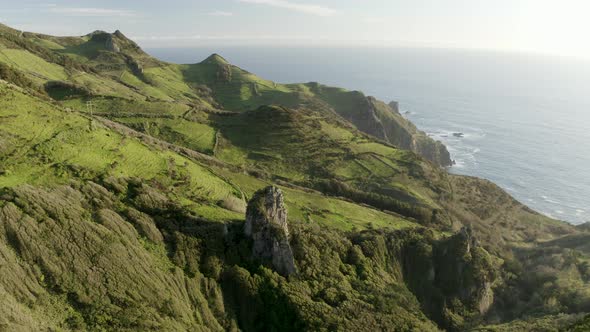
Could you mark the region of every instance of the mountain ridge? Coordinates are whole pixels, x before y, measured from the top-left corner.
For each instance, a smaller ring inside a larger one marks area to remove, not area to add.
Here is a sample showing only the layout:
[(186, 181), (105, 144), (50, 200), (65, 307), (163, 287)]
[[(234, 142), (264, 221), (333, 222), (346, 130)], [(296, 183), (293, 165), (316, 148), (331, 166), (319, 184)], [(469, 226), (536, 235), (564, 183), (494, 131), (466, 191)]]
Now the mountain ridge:
[[(291, 106), (309, 102), (305, 99), (315, 98), (308, 93), (311, 90), (318, 90), (322, 87), (312, 83), (308, 87), (298, 84), (284, 85), (264, 80), (244, 70), (230, 64), (218, 54), (213, 54), (199, 63), (190, 65), (179, 65), (184, 77), (176, 80), (187, 80), (199, 84), (211, 81), (211, 76), (216, 78), (219, 88), (213, 87), (212, 93), (225, 108), (244, 110), (242, 106), (234, 107), (234, 105), (248, 105), (253, 108), (274, 102), (284, 103), (287, 98)], [(326, 107), (333, 108), (336, 112), (350, 121), (362, 131), (386, 140), (393, 144), (404, 143), (399, 146), (422, 155), (427, 159), (441, 166), (450, 166), (452, 162), (446, 148), (411, 126), (396, 124), (406, 120), (399, 116), (395, 116), (386, 111), (375, 116), (369, 99), (359, 92), (351, 92), (351, 101), (366, 105), (359, 108), (356, 116), (351, 116), (348, 107), (334, 102), (333, 93), (336, 89), (330, 88), (328, 92), (318, 98), (327, 103)], [(119, 70), (126, 66), (137, 79), (150, 84), (151, 75), (147, 75), (151, 66), (176, 66), (172, 64), (165, 64), (143, 52), (139, 46), (127, 38), (118, 30), (114, 33), (94, 32), (81, 37), (58, 37), (44, 36), (41, 40), (52, 40), (68, 46), (60, 53), (70, 55), (80, 55), (97, 63), (94, 68), (105, 73), (117, 69), (112, 62), (120, 62)], [(383, 127), (382, 119), (386, 124), (389, 136), (385, 136), (374, 130), (375, 126)], [(120, 61), (110, 56), (102, 55), (102, 51), (112, 51), (123, 55)], [(143, 88), (137, 84), (130, 84), (132, 89)], [(240, 100), (236, 104), (233, 95), (240, 95)], [(226, 97), (228, 88), (232, 96), (230, 100)], [(406, 138), (402, 139), (401, 136), (411, 136), (411, 142)], [(72, 42), (74, 38), (79, 38), (78, 42)], [(38, 39), (40, 35), (32, 34)], [(381, 107), (387, 108), (384, 102)], [(124, 72), (118, 76), (123, 78)]]

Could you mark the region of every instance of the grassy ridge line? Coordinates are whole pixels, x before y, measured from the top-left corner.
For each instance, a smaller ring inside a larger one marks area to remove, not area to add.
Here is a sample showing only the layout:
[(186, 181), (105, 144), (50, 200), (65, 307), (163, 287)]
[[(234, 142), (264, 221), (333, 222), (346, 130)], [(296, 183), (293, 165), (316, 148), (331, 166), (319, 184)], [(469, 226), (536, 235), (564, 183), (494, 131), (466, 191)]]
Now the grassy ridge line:
[[(119, 136), (104, 130), (120, 130), (124, 135), (120, 137), (134, 137), (124, 144), (132, 144), (136, 140), (145, 147), (140, 146), (125, 158), (137, 159), (152, 155), (162, 161), (174, 158), (175, 162), (174, 171), (182, 174), (187, 171), (179, 165), (185, 162), (181, 155), (198, 162), (195, 166), (188, 165), (188, 172), (196, 167), (204, 169), (192, 175), (188, 184), (174, 191), (180, 202), (204, 217), (214, 220), (223, 220), (241, 218), (240, 214), (229, 215), (223, 208), (217, 206), (217, 200), (224, 199), (227, 195), (198, 188), (203, 180), (203, 171), (210, 173), (213, 178), (224, 182), (229, 187), (222, 190), (230, 195), (231, 191), (241, 200), (268, 183), (246, 176), (237, 181), (242, 170), (220, 162), (209, 156), (184, 148), (177, 147), (144, 134), (137, 133), (126, 127), (105, 119), (94, 118), (76, 111), (67, 111), (46, 101), (42, 102), (46, 110), (42, 108), (39, 100), (31, 96), (27, 97), (15, 95), (21, 102), (4, 100), (20, 108), (35, 109), (29, 120), (18, 121), (20, 128), (7, 123), (8, 127), (0, 128), (0, 139), (7, 139), (7, 133), (12, 132), (19, 135), (29, 135), (25, 142), (18, 139), (19, 145), (25, 144), (30, 153), (25, 155), (28, 167), (22, 167), (25, 160), (12, 160), (4, 166), (14, 170), (0, 176), (1, 186), (13, 186), (23, 182), (43, 184), (62, 183), (71, 177), (86, 179), (93, 179), (95, 175), (85, 173), (85, 168), (78, 169), (79, 175), (72, 174), (67, 165), (77, 166), (86, 165), (97, 172), (103, 172), (103, 166), (112, 162), (86, 158), (98, 156), (93, 150), (102, 150), (102, 140), (109, 137), (108, 142), (114, 139), (119, 145)], [(348, 202), (322, 196), (315, 193), (300, 193), (296, 190), (288, 189), (292, 198), (289, 203), (294, 221), (305, 221), (304, 214), (308, 211), (318, 216), (314, 219), (324, 225), (344, 229), (375, 227), (394, 228), (414, 226), (411, 222)], [(114, 156), (113, 162), (118, 160), (116, 168), (125, 170), (114, 175), (136, 174), (148, 180), (153, 178), (167, 186), (173, 184), (167, 175), (161, 175), (169, 166), (160, 165), (144, 177), (133, 167), (129, 168), (126, 161)], [(47, 136), (30, 142), (43, 131), (29, 128), (41, 119)], [(12, 107), (4, 108), (5, 115), (10, 116), (27, 113), (27, 111), (17, 111)], [(190, 196), (193, 191), (193, 187), (199, 189), (195, 193), (207, 202), (196, 204)], [(70, 126), (69, 132), (76, 131), (76, 135), (61, 133), (60, 126)], [(26, 142), (39, 146), (41, 150), (33, 152)], [(54, 168), (62, 169), (65, 165), (66, 174), (61, 171), (60, 176), (56, 176)], [(242, 186), (245, 181), (252, 189), (247, 190)], [(161, 151), (146, 153), (145, 148)], [(42, 159), (48, 156), (50, 164)], [(29, 176), (34, 176), (35, 180), (28, 180)], [(69, 122), (63, 122), (64, 115)], [(73, 147), (73, 153), (66, 150)], [(78, 146), (70, 145), (75, 141)], [(301, 201), (297, 201), (296, 197), (301, 197)], [(19, 156), (24, 151), (18, 150)], [(172, 152), (180, 154), (175, 157)], [(50, 138), (56, 135), (60, 138)]]
[[(379, 227), (400, 229), (419, 226), (415, 223), (406, 220), (401, 215), (387, 211), (380, 211), (369, 205), (357, 203), (345, 197), (323, 197), (323, 193), (309, 188), (299, 186), (283, 181), (277, 181), (287, 193), (287, 204), (291, 207), (292, 215), (300, 221), (309, 221), (308, 214), (299, 212), (304, 210), (315, 211), (326, 210), (326, 206), (334, 205), (340, 207), (333, 210), (340, 212), (331, 215), (334, 220), (315, 212), (317, 216), (316, 220), (340, 229), (367, 228)], [(126, 135), (141, 138), (145, 143), (166, 148), (179, 153), (201, 163), (209, 163), (210, 167), (204, 165), (210, 172), (223, 179), (241, 193), (243, 199), (248, 199), (258, 188), (271, 184), (269, 182), (245, 176), (239, 176), (235, 173), (243, 173), (241, 169), (204, 154), (166, 142), (129, 128), (116, 122), (100, 117), (94, 117), (108, 127)], [(361, 205), (366, 211), (368, 216), (362, 217), (353, 211)], [(319, 201), (314, 196), (322, 197)], [(247, 190), (241, 188), (245, 185)], [(311, 210), (306, 206), (312, 206)], [(350, 223), (351, 219), (355, 222)]]
[[(310, 102), (316, 107), (318, 103), (333, 115), (337, 115), (336, 109), (342, 114), (347, 113), (350, 105), (334, 101), (338, 95), (352, 100), (352, 104), (366, 105), (362, 93), (342, 89), (325, 87), (317, 84), (279, 84), (261, 79), (255, 75), (230, 64), (218, 55), (214, 55), (198, 64), (188, 65), (167, 64), (156, 60), (139, 50), (135, 44), (117, 32), (111, 35), (100, 33), (82, 38), (56, 39), (59, 43), (66, 43), (60, 54), (76, 55), (83, 58), (85, 63), (100, 69), (113, 63), (122, 66), (121, 72), (114, 76), (107, 70), (103, 70), (104, 76), (96, 77), (92, 72), (89, 79), (95, 83), (79, 81), (95, 94), (119, 95), (128, 98), (136, 99), (137, 97), (115, 87), (112, 83), (117, 83), (124, 73), (130, 78), (134, 77), (135, 84), (128, 82), (134, 88), (129, 91), (162, 100), (191, 100), (207, 107), (213, 107), (212, 102), (217, 102), (227, 108), (252, 109), (264, 104), (276, 103), (288, 106), (294, 106)], [(109, 36), (123, 45), (120, 53), (114, 53), (104, 49), (96, 49), (104, 46), (96, 38), (99, 34), (101, 41)], [(130, 68), (125, 69), (125, 62), (121, 57), (130, 57), (145, 67), (142, 73), (129, 73)], [(195, 85), (211, 86), (212, 90), (207, 97), (195, 92)], [(158, 92), (160, 96), (153, 96), (154, 91)], [(34, 37), (33, 42), (40, 38)], [(324, 94), (332, 97), (325, 98)], [(255, 91), (251, 91), (253, 86)]]

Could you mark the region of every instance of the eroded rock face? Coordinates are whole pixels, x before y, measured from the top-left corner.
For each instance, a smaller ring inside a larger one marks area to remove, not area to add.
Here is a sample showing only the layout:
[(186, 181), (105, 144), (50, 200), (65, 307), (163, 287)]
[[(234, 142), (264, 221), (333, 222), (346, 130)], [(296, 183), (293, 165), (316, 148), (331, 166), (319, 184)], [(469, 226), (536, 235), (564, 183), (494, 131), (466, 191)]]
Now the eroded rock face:
[(222, 82), (231, 82), (232, 78), (232, 76), (231, 65), (227, 64), (218, 64), (217, 67), (216, 75), (218, 80)]
[(376, 137), (400, 148), (412, 151), (439, 166), (451, 166), (453, 162), (447, 149), (441, 142), (433, 140), (424, 133), (417, 129), (415, 125), (405, 118), (399, 112), (399, 104), (393, 101), (388, 104), (382, 102), (373, 97), (367, 97), (359, 92), (350, 92), (353, 96), (353, 106), (356, 111), (341, 114), (361, 131)]
[[(447, 312), (459, 312), (464, 309), (483, 315), (490, 309), (494, 301), (492, 286), (493, 282), (496, 278), (493, 265), (487, 253), (479, 244), (470, 227), (463, 227), (459, 233), (449, 238), (438, 246), (438, 254), (435, 260), (437, 264), (436, 269), (437, 277), (435, 281), (436, 287), (442, 290), (447, 300), (444, 306)], [(446, 314), (444, 318), (446, 327), (451, 330), (458, 330), (460, 323), (455, 320), (454, 315)], [(453, 304), (453, 299), (458, 299), (462, 305)]]
[(350, 115), (348, 119), (360, 130), (366, 133), (368, 133), (376, 137), (385, 141), (390, 142), (390, 140), (385, 129), (384, 125), (381, 120), (376, 113), (376, 110), (373, 103), (371, 98), (366, 98), (359, 92), (359, 96), (363, 96), (359, 100), (358, 109), (359, 107), (359, 112)]
[(120, 52), (120, 48), (116, 43), (112, 35), (108, 35), (108, 38), (106, 39), (105, 46), (107, 50), (117, 53)]
[[(487, 264), (481, 264), (475, 260), (479, 259), (475, 256), (483, 254), (475, 251), (482, 249), (479, 246), (479, 242), (474, 235), (471, 227), (467, 226), (462, 228), (458, 235), (455, 236), (461, 244), (464, 249), (464, 258), (467, 254), (470, 258), (466, 263), (469, 267), (468, 271), (472, 274), (468, 279), (472, 282), (463, 281), (462, 285), (463, 287), (461, 291), (464, 301), (470, 300), (474, 302), (480, 314), (485, 314), (489, 309), (493, 303), (494, 298), (492, 288), (492, 284), (494, 277), (490, 270), (492, 268)], [(473, 266), (483, 267), (478, 270)], [(466, 273), (464, 270), (460, 272)]]
[(397, 101), (390, 101), (388, 104), (389, 106), (394, 112), (399, 113), (399, 102)]
[(474, 317), (486, 314), (494, 303), (494, 297), (493, 284), (497, 277), (496, 269), (488, 253), (480, 245), (471, 228), (468, 226), (463, 228), (455, 235), (439, 240), (433, 238), (429, 241), (411, 243), (404, 251), (404, 269), (405, 279), (409, 286), (421, 303), (428, 316), (439, 324), (444, 330), (453, 331), (462, 330), (466, 322), (458, 317), (470, 315)]
[(282, 191), (278, 188), (274, 186), (269, 186), (255, 193), (251, 200), (249, 201), (246, 213), (246, 221), (244, 229), (244, 234), (253, 239), (253, 246), (252, 253), (254, 257), (261, 260), (266, 263), (270, 263), (275, 270), (280, 274), (284, 276), (290, 275), (296, 272), (295, 264), (291, 247), (289, 243), (289, 234), (287, 218), (287, 211), (284, 202)]

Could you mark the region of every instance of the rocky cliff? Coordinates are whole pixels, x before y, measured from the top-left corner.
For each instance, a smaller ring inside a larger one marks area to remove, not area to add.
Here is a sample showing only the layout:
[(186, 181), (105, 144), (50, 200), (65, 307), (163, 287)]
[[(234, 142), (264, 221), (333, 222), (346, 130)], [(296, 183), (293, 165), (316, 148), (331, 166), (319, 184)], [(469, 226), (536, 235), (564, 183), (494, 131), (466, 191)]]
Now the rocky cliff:
[(386, 141), (401, 148), (413, 151), (428, 160), (440, 166), (452, 166), (452, 161), (449, 153), (446, 148), (440, 141), (436, 141), (429, 137), (423, 132), (418, 130), (415, 125), (401, 115), (399, 111), (397, 102), (390, 102), (388, 105), (372, 97), (367, 98), (371, 110), (382, 125), (386, 136)]
[(296, 272), (295, 264), (291, 247), (289, 243), (289, 232), (287, 222), (287, 211), (284, 202), (282, 190), (274, 186), (270, 186), (256, 192), (248, 204), (246, 215), (246, 220), (244, 230), (245, 235), (253, 240), (253, 246), (252, 253), (254, 257), (265, 262), (269, 262), (278, 273), (285, 276), (291, 275)]
[(371, 96), (366, 96), (360, 91), (345, 91), (313, 83), (307, 84), (317, 96), (330, 105), (333, 110), (345, 119), (352, 123), (357, 129), (403, 149), (410, 150), (439, 166), (451, 166), (453, 162), (447, 149), (441, 142), (434, 140), (421, 131), (413, 124), (399, 113), (398, 102), (391, 102), (387, 104)]
[[(457, 313), (466, 309), (476, 315), (483, 315), (489, 310), (494, 300), (492, 284), (497, 276), (490, 257), (486, 251), (481, 248), (470, 227), (463, 227), (459, 233), (447, 239), (440, 244), (435, 253), (435, 266), (436, 276), (434, 280), (435, 285), (442, 291), (446, 298), (443, 315), (446, 325), (450, 327), (455, 327), (462, 324), (462, 319), (458, 320), (452, 313)], [(454, 299), (459, 299), (464, 306), (457, 306)]]
[(486, 314), (494, 302), (493, 283), (497, 277), (497, 269), (494, 265), (488, 252), (480, 247), (471, 227), (463, 227), (457, 234), (441, 240), (429, 243), (417, 241), (407, 247), (404, 265), (406, 281), (424, 307), (429, 316), (447, 330), (460, 330), (465, 327), (465, 323), (473, 317)]
[[(376, 109), (385, 108), (385, 112), (377, 112), (384, 115), (381, 116), (383, 122), (387, 124), (386, 129), (392, 130), (393, 139), (400, 136), (393, 134), (394, 130), (401, 134), (401, 137), (409, 135), (411, 137), (409, 141), (405, 140), (397, 143), (400, 147), (411, 150), (425, 158), (441, 166), (451, 166), (453, 162), (447, 148), (440, 141), (436, 141), (427, 136), (424, 132), (418, 130), (414, 124), (402, 116), (399, 111), (399, 104), (395, 101), (391, 101), (388, 105), (384, 105), (379, 101), (373, 99), (377, 105)], [(396, 144), (395, 140), (390, 142)]]

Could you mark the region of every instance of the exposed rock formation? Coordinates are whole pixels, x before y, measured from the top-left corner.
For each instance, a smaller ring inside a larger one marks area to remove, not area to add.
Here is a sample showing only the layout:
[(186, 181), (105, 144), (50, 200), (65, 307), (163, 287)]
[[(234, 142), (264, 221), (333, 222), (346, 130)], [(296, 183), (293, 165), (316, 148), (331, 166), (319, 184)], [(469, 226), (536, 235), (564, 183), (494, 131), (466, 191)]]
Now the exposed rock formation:
[[(445, 299), (444, 310), (448, 312), (460, 312), (464, 308), (484, 315), (493, 303), (492, 283), (495, 278), (495, 272), (488, 253), (480, 247), (478, 241), (474, 236), (471, 227), (463, 227), (459, 233), (442, 242), (439, 246), (435, 258), (435, 286), (441, 290)], [(445, 312), (444, 317), (447, 326), (452, 328), (458, 325), (453, 315)], [(453, 299), (457, 299), (463, 303), (463, 308), (459, 307), (453, 303)]]
[(90, 38), (90, 42), (101, 43), (104, 45), (104, 49), (111, 52), (119, 53), (121, 50), (120, 46), (117, 43), (116, 39), (114, 35), (104, 31), (98, 30), (88, 35)]
[(496, 270), (488, 253), (480, 246), (470, 227), (464, 227), (455, 235), (428, 245), (416, 243), (406, 248), (404, 266), (406, 281), (419, 300), (430, 317), (446, 329), (451, 331), (460, 330), (464, 323), (463, 318), (485, 314), (490, 308), (494, 301), (492, 285), (496, 277)]
[(219, 81), (224, 82), (231, 82), (232, 78), (232, 76), (231, 65), (227, 64), (217, 64), (218, 67), (216, 72), (216, 76)]
[(127, 65), (136, 76), (140, 76), (143, 75), (144, 71), (142, 65), (135, 59), (131, 57), (127, 57)]
[[(455, 236), (464, 250), (464, 254), (461, 258), (466, 259), (471, 266), (465, 266), (459, 263), (458, 267), (463, 267), (463, 271), (460, 272), (460, 276), (464, 278), (461, 291), (461, 295), (465, 301), (472, 300), (480, 314), (485, 314), (489, 309), (493, 303), (493, 292), (491, 288), (494, 277), (489, 265), (481, 264), (477, 264), (477, 256), (474, 260), (474, 255), (480, 255), (483, 253), (474, 251), (480, 250), (478, 241), (473, 234), (472, 228), (468, 226), (462, 228), (459, 234)], [(467, 280), (464, 275), (465, 270), (471, 274)], [(479, 266), (484, 268), (480, 270), (475, 268)]]
[[(122, 60), (128, 63), (133, 71), (136, 72), (142, 71), (141, 65), (137, 60), (148, 56), (134, 41), (127, 38), (124, 34), (117, 30), (113, 33), (106, 32), (98, 30), (86, 36), (90, 38), (88, 42), (91, 43), (102, 44), (102, 47), (97, 50), (92, 56), (100, 58), (104, 62), (110, 62), (111, 66), (116, 63), (118, 64)], [(116, 53), (116, 57), (112, 54), (104, 55), (101, 51), (106, 51)]]
[(115, 53), (119, 53), (133, 74), (137, 76), (143, 75), (143, 65), (133, 56), (139, 55), (143, 55), (143, 53), (137, 44), (127, 38), (117, 29), (113, 34), (102, 32), (96, 32), (92, 35), (92, 39), (96, 41), (102, 42), (104, 41), (105, 50)]
[(253, 246), (252, 253), (254, 257), (267, 263), (271, 263), (274, 269), (280, 274), (286, 276), (290, 275), (296, 272), (292, 250), (289, 241), (289, 232), (287, 222), (287, 211), (284, 204), (282, 191), (278, 188), (274, 186), (270, 186), (258, 191), (257, 191), (249, 202), (246, 213), (246, 221), (244, 229), (244, 234), (253, 239)]
[(119, 47), (116, 43), (112, 35), (109, 34), (107, 39), (106, 40), (105, 46), (107, 50), (113, 52), (117, 53), (120, 52), (120, 48)]
[(449, 153), (445, 146), (440, 142), (432, 139), (423, 132), (417, 129), (415, 125), (405, 118), (399, 112), (399, 106), (397, 102), (393, 101), (388, 105), (372, 97), (367, 97), (367, 99), (372, 106), (373, 112), (383, 125), (383, 129), (385, 133), (387, 141), (401, 148), (413, 151), (428, 160), (440, 166), (449, 166), (453, 164)]
[(389, 106), (394, 112), (399, 113), (399, 103), (396, 101), (390, 101)]

